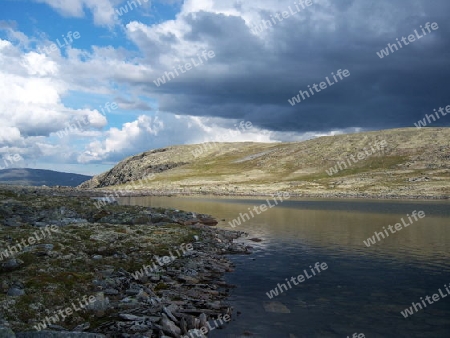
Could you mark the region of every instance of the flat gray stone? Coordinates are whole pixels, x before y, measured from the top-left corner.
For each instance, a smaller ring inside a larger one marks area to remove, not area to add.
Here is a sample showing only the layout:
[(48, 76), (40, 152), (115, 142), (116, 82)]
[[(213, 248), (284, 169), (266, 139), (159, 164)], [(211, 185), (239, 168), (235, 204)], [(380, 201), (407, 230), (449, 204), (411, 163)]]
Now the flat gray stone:
[(20, 267), (24, 262), (19, 259), (12, 258), (10, 259), (1, 264), (2, 268), (7, 269), (15, 269)]
[(12, 297), (16, 297), (21, 296), (25, 294), (25, 291), (21, 289), (17, 288), (10, 288), (7, 293), (8, 296)]

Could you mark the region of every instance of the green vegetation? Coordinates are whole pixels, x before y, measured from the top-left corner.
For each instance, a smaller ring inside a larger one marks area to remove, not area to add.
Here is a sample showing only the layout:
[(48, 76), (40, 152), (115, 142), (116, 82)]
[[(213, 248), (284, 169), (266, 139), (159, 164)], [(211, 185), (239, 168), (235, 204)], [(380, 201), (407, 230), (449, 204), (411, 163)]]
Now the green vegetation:
[[(6, 310), (2, 312), (8, 321), (30, 323), (44, 318), (47, 312), (51, 313), (86, 295), (93, 295), (98, 291), (93, 285), (92, 281), (107, 278), (106, 270), (116, 271), (122, 269), (131, 273), (141, 269), (144, 264), (150, 264), (154, 259), (154, 255), (163, 256), (176, 249), (183, 243), (192, 243), (195, 235), (200, 235), (200, 230), (173, 223), (156, 226), (151, 223), (151, 217), (159, 214), (164, 215), (171, 212), (163, 208), (152, 209), (149, 217), (149, 208), (109, 205), (99, 211), (91, 199), (36, 195), (32, 193), (13, 193), (8, 190), (0, 189), (0, 196), (5, 215), (22, 217), (21, 226), (0, 226), (0, 249), (2, 250), (32, 236), (37, 229), (24, 220), (31, 215), (44, 213), (49, 217), (64, 217), (75, 210), (81, 213), (75, 217), (87, 218), (97, 215), (99, 219), (105, 217), (109, 221), (117, 224), (84, 222), (60, 227), (58, 232), (44, 238), (26, 250), (21, 250), (13, 256), (19, 262), (19, 266), (12, 269), (0, 268), (0, 276), (4, 293), (0, 293), (0, 308)], [(67, 318), (63, 324), (67, 327), (73, 327), (83, 322), (89, 317), (90, 324), (94, 325), (89, 313), (79, 312)], [(7, 297), (6, 292), (17, 280), (24, 284), (25, 295), (14, 297)], [(107, 316), (94, 321), (100, 324), (106, 320)], [(157, 289), (162, 290), (166, 287), (162, 283)], [(28, 329), (26, 326), (17, 329)], [(52, 246), (53, 250), (46, 249)], [(50, 245), (46, 247), (41, 244)]]

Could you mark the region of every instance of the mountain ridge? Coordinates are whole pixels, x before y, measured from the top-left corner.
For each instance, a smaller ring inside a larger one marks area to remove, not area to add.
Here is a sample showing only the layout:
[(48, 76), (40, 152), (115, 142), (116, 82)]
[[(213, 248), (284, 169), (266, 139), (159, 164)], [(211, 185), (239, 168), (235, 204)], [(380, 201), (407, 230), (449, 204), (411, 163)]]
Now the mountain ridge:
[(83, 182), (92, 178), (92, 176), (48, 170), (42, 169), (18, 168), (9, 168), (0, 170), (0, 184), (35, 186), (40, 186), (44, 185), (49, 186), (64, 186), (75, 187), (79, 185)]

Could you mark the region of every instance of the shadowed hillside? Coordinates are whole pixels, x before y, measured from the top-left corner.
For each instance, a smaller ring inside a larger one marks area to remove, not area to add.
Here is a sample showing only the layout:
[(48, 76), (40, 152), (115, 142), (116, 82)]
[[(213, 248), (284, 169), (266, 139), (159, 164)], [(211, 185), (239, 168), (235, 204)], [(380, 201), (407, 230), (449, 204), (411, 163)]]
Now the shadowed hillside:
[(91, 178), (93, 176), (89, 176), (71, 173), (67, 173), (48, 170), (19, 168), (12, 169), (8, 169), (0, 170), (0, 184), (25, 185), (40, 186), (42, 185), (53, 186), (57, 185), (75, 187)]
[(82, 188), (102, 188), (115, 185), (115, 188), (130, 188), (129, 182), (140, 180), (133, 185), (133, 189), (194, 193), (241, 194), (262, 194), (285, 191), (301, 195), (316, 196), (363, 196), (444, 197), (450, 195), (450, 128), (405, 128), (317, 138), (309, 141), (289, 143), (209, 143), (198, 145), (184, 145), (149, 151), (123, 160), (112, 169), (82, 184)]

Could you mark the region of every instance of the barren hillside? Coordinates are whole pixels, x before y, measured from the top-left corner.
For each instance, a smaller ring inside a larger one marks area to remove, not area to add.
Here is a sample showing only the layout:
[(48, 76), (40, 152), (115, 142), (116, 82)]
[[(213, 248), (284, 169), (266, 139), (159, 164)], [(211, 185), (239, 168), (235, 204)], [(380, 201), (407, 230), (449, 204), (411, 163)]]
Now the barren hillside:
[[(450, 128), (406, 128), (318, 138), (304, 142), (284, 143), (215, 143), (175, 146), (149, 151), (123, 160), (109, 171), (97, 176), (81, 185), (82, 188), (104, 188), (140, 190), (150, 192), (235, 194), (239, 195), (268, 194), (278, 191), (286, 191), (303, 196), (355, 196), (424, 198), (429, 197), (445, 198), (450, 195)], [(131, 185), (131, 181), (138, 181)]]

